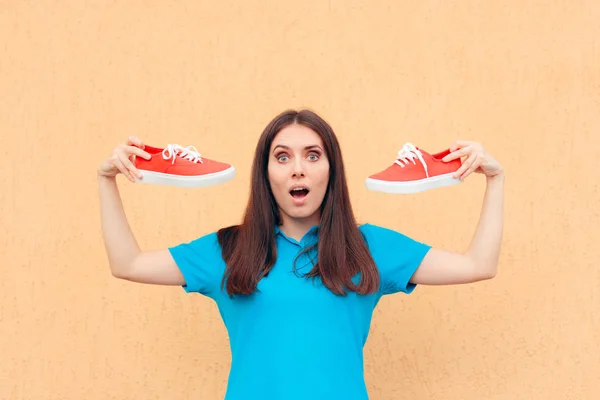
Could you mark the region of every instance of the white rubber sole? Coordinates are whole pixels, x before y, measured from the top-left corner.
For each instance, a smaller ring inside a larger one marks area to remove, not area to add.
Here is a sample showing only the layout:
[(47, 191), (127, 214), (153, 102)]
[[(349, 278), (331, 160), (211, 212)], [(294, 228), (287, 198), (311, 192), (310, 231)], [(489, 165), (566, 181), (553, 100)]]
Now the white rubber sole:
[(185, 176), (161, 173), (139, 169), (142, 174), (142, 179), (135, 178), (136, 182), (152, 184), (164, 185), (191, 188), (205, 187), (220, 184), (231, 180), (235, 175), (235, 168), (232, 166), (226, 170), (210, 174), (195, 176)]
[(395, 194), (411, 194), (442, 187), (447, 187), (464, 182), (462, 180), (452, 177), (452, 173), (440, 175), (415, 181), (401, 182), (393, 182), (366, 178), (366, 186), (368, 190), (376, 191)]

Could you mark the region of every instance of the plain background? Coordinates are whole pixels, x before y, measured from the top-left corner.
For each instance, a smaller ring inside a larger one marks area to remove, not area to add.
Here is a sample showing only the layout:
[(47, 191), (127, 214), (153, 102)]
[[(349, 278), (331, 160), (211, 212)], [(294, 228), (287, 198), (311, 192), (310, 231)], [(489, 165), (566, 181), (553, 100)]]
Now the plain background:
[(391, 164), (402, 144), (409, 141), (429, 151), (441, 151), (457, 139), (478, 140), (506, 169), (506, 218), (499, 276), (490, 282), (450, 287), (420, 287), (411, 295), (386, 296), (376, 310), (365, 352), (365, 373), (372, 399), (560, 400), (597, 398), (600, 388), (600, 277), (597, 258), (599, 185), (596, 165), (600, 154), (600, 3), (596, 1), (287, 1), (239, 1), (0, 1), (0, 236), (0, 399), (219, 399), (224, 395), (230, 359), (227, 335), (214, 302), (198, 295), (186, 295), (181, 288), (139, 285), (111, 278), (101, 238), (96, 168), (127, 135), (137, 135), (150, 145), (195, 145), (204, 156), (236, 165), (237, 179), (217, 187), (191, 190), (130, 183), (119, 177), (125, 209), (140, 245), (147, 250), (166, 248), (240, 221), (247, 199), (252, 155), (259, 135), (273, 117), (287, 108), (312, 108), (331, 123), (341, 142), (355, 213), (359, 221), (383, 225), (433, 245), (457, 251), (465, 250), (475, 229), (486, 181), (481, 175), (472, 176), (462, 185), (402, 197), (366, 191), (363, 179)]

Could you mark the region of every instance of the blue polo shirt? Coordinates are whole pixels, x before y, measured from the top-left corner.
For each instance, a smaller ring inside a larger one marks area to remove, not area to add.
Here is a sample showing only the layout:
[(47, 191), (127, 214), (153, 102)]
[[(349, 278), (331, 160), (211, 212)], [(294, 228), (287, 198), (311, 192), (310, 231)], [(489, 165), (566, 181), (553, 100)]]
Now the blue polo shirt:
[(296, 272), (293, 271), (293, 262), (298, 253), (318, 240), (318, 229), (314, 225), (299, 242), (285, 235), (280, 229), (276, 227), (277, 260), (269, 275), (258, 283), (259, 292), (246, 296), (229, 297), (225, 290), (221, 290), (221, 280), (226, 267), (215, 232), (169, 249), (185, 279), (184, 290), (189, 293), (200, 293), (213, 299), (216, 303), (229, 335), (232, 358), (225, 400), (329, 400), (333, 399), (368, 400), (363, 367), (363, 348), (368, 336), (373, 311), (381, 296), (398, 292), (411, 293), (416, 286), (408, 282), (431, 247), (392, 230), (369, 224), (359, 226), (380, 273), (381, 285), (377, 294), (359, 295), (353, 292), (344, 297), (333, 294), (321, 281), (301, 276), (312, 269), (311, 259), (317, 254), (302, 255), (296, 263)]

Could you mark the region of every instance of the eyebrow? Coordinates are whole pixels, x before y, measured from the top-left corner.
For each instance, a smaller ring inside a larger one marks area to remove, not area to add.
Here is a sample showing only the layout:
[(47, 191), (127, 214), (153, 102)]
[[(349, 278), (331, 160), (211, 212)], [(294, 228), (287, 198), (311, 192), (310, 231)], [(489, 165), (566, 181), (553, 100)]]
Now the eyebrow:
[[(318, 149), (322, 151), (323, 151), (321, 147), (317, 145), (309, 145), (304, 148), (304, 150)], [(282, 144), (276, 146), (275, 147), (273, 151), (274, 153), (276, 149), (280, 147), (284, 149), (290, 149), (290, 147)]]

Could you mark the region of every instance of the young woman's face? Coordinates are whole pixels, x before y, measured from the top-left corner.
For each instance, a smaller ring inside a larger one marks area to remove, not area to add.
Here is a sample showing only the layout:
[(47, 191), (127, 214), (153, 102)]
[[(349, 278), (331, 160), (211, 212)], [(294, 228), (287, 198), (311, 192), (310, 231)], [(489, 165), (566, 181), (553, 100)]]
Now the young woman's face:
[(273, 140), (270, 150), (268, 166), (268, 177), (274, 197), (280, 209), (284, 221), (289, 218), (300, 219), (310, 219), (312, 223), (319, 224), (320, 208), (327, 189), (329, 177), (329, 162), (320, 136), (310, 128), (297, 124), (291, 124), (280, 131)]

